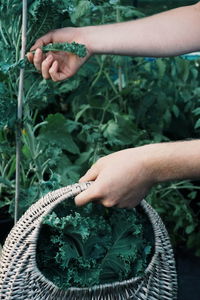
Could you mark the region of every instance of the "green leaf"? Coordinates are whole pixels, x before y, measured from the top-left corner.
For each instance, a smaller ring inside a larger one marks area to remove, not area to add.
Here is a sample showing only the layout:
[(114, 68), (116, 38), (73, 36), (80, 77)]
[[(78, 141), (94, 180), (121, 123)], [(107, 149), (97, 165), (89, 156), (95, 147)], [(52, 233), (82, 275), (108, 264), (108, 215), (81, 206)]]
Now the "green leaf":
[(156, 64), (158, 68), (158, 74), (161, 79), (164, 75), (166, 71), (166, 62), (162, 59), (157, 59), (156, 62)]
[[(57, 43), (49, 44), (45, 46), (42, 47), (42, 51), (45, 52), (51, 51), (55, 52), (56, 51), (60, 51), (69, 52), (75, 54), (80, 57), (85, 57), (87, 53), (86, 47), (84, 45), (76, 43), (77, 42), (74, 42), (70, 43)], [(34, 50), (33, 52), (35, 52)]]
[(178, 117), (180, 113), (179, 108), (178, 109), (177, 105), (174, 104), (172, 107), (172, 110), (176, 118), (177, 117)]
[(192, 111), (195, 115), (198, 115), (196, 116), (200, 115), (200, 107), (197, 108)]
[(71, 19), (73, 23), (76, 23), (78, 19), (82, 17), (84, 15), (90, 10), (91, 6), (91, 2), (87, 0), (80, 0), (74, 11), (70, 16), (71, 16)]
[(197, 129), (200, 128), (200, 119), (195, 123), (195, 127), (193, 128)]
[(25, 60), (22, 59), (14, 63), (2, 62), (0, 62), (0, 80), (3, 80), (7, 78), (8, 72), (14, 69), (15, 68), (24, 68), (25, 64)]
[(81, 106), (80, 109), (76, 115), (75, 120), (77, 122), (78, 122), (80, 118), (84, 113), (85, 111), (91, 108), (92, 107), (88, 104), (85, 104)]
[(185, 231), (187, 234), (191, 234), (195, 229), (195, 228), (194, 224), (190, 224), (192, 225), (188, 225), (185, 229)]
[(64, 150), (66, 150), (74, 154), (78, 154), (79, 150), (72, 137), (68, 131), (67, 128), (66, 121), (63, 115), (58, 113), (54, 114), (49, 114), (45, 121), (47, 121), (47, 125), (45, 125), (41, 128), (40, 133), (38, 137), (39, 140), (45, 144), (50, 144), (55, 145), (59, 147)]
[(7, 179), (1, 176), (0, 177), (0, 184), (2, 184), (6, 186), (11, 188), (12, 187), (12, 183)]
[(11, 204), (12, 200), (7, 199), (4, 201), (1, 200), (0, 203), (0, 209)]

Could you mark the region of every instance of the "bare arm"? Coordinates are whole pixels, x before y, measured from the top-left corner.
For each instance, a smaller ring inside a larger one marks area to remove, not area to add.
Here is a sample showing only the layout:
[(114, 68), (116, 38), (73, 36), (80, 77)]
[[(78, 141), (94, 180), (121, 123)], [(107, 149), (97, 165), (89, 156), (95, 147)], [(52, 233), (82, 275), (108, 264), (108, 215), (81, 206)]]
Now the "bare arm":
[[(38, 39), (30, 50), (37, 50), (34, 56), (31, 52), (28, 55), (29, 60), (34, 63), (35, 67), (42, 72), (43, 77), (47, 79), (50, 78), (55, 81), (64, 80), (74, 75), (85, 61), (93, 54), (114, 54), (140, 56), (153, 56), (158, 57), (173, 56), (189, 52), (200, 50), (200, 2), (194, 5), (182, 7), (137, 20), (113, 24), (92, 26), (77, 28), (64, 28), (53, 31)], [(88, 54), (85, 60), (78, 58), (73, 55), (61, 52), (57, 53), (49, 53), (45, 56), (38, 48), (49, 43), (64, 42), (71, 42), (73, 41), (85, 44), (88, 50)]]
[(200, 50), (200, 1), (197, 4), (178, 8), (147, 17), (132, 21), (108, 25), (86, 27), (81, 29), (87, 33), (87, 42), (90, 48), (93, 53), (116, 54), (140, 56), (153, 56), (160, 57), (183, 54), (184, 53)]
[(83, 205), (88, 202), (98, 200), (105, 206), (134, 207), (144, 198), (152, 186), (160, 182), (183, 179), (200, 179), (200, 140), (191, 140), (193, 141), (175, 142), (163, 143), (146, 145), (141, 147), (123, 150), (104, 157), (97, 161), (85, 175), (81, 178), (80, 182), (89, 181), (94, 181), (93, 185), (87, 190), (78, 195), (75, 200), (77, 205)]

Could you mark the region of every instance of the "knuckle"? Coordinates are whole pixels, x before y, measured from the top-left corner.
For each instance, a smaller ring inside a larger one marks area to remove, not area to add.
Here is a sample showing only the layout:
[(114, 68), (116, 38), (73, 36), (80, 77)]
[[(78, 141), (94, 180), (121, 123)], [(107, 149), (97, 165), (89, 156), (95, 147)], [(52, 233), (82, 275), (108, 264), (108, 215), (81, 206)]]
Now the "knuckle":
[(113, 203), (108, 200), (106, 200), (102, 202), (103, 206), (108, 207), (108, 208), (113, 206), (115, 205), (111, 204)]
[(58, 78), (52, 77), (52, 79), (54, 82), (58, 82), (60, 80)]
[(71, 71), (67, 73), (66, 76), (68, 78), (70, 78), (74, 76), (75, 74), (75, 72)]
[(34, 56), (34, 60), (33, 60), (35, 65), (37, 65), (41, 63), (41, 58), (40, 58), (36, 56), (35, 58)]
[(43, 75), (43, 78), (47, 80), (48, 79), (51, 77), (47, 75)]
[(45, 60), (44, 60), (41, 65), (42, 70), (43, 69), (47, 67), (46, 66), (48, 65), (48, 62)]
[(103, 199), (102, 204), (106, 207), (111, 207), (116, 206), (117, 202), (115, 199), (109, 198), (104, 200)]
[(41, 37), (37, 39), (36, 38), (35, 44), (40, 44), (41, 42)]

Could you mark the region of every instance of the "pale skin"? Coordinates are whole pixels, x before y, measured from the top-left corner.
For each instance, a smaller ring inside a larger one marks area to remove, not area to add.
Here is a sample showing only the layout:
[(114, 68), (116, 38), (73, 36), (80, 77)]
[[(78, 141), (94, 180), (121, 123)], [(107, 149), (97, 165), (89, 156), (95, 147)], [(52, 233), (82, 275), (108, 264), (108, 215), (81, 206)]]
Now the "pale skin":
[[(94, 54), (113, 54), (139, 56), (147, 56), (162, 57), (173, 56), (194, 51), (200, 51), (200, 1), (197, 4), (178, 8), (149, 17), (134, 21), (107, 25), (91, 26), (79, 28), (64, 28), (55, 30), (38, 39), (30, 50), (36, 50), (35, 54), (29, 53), (28, 57), (45, 79), (51, 79), (54, 81), (66, 80), (75, 74), (84, 63)], [(115, 206), (122, 207), (135, 207), (145, 196), (153, 185), (159, 182), (183, 179), (196, 179), (200, 178), (200, 140), (188, 141), (168, 143), (154, 144), (123, 150), (104, 157), (98, 160), (79, 181), (81, 182), (90, 181), (94, 181), (91, 187), (77, 196), (75, 200), (77, 205), (81, 206), (91, 201), (97, 200), (107, 207)], [(87, 57), (81, 58), (69, 53), (61, 52), (43, 54), (40, 47), (49, 43), (64, 42), (71, 42), (73, 41), (85, 44), (88, 51)]]

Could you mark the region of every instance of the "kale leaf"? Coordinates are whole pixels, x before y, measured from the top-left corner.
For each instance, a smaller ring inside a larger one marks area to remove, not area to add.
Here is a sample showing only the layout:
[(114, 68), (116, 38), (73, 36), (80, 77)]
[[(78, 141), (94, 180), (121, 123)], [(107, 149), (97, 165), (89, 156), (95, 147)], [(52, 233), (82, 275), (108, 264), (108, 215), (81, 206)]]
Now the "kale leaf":
[(87, 53), (86, 47), (82, 44), (77, 43), (75, 42), (69, 43), (65, 42), (67, 43), (57, 43), (49, 44), (45, 46), (42, 47), (42, 49), (44, 52), (53, 51), (60, 51), (69, 52), (75, 54), (80, 57), (85, 57)]
[(84, 207), (77, 208), (72, 199), (61, 205), (44, 219), (42, 228), (39, 239), (37, 250), (37, 262), (39, 268), (45, 276), (59, 287), (65, 289), (72, 287), (90, 287), (95, 285), (125, 280), (133, 277), (142, 275), (152, 254), (154, 241), (152, 229), (149, 221), (142, 211), (130, 209), (105, 208), (98, 204), (90, 203)]

